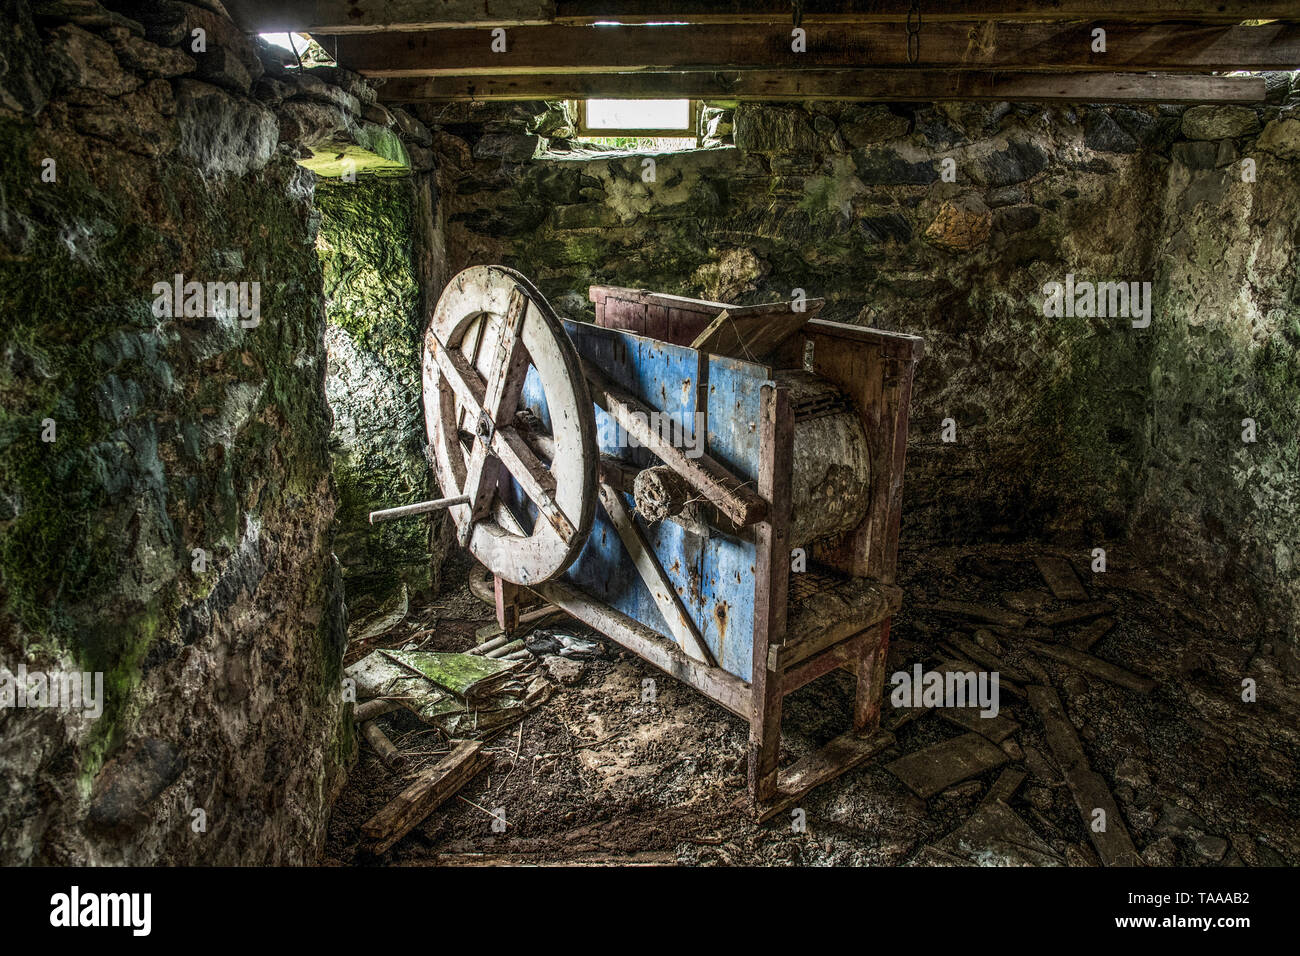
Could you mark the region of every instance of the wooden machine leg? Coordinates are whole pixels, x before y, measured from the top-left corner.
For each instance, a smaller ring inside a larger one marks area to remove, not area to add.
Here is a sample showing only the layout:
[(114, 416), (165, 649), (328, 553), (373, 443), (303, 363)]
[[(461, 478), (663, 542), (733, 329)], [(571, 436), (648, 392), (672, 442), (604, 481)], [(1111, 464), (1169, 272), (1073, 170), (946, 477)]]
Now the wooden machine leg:
[(777, 789), (783, 688), (781, 673), (769, 670), (769, 648), (782, 642), (785, 636), (790, 558), (788, 527), (790, 508), (790, 476), (792, 471), (793, 419), (786, 387), (762, 386), (758, 493), (770, 504), (766, 518), (755, 526), (757, 552), (754, 638), (751, 681), (752, 697), (748, 777), (749, 798), (753, 804), (773, 798)]
[(853, 728), (855, 732), (877, 729), (879, 725), (885, 681), (891, 619), (887, 619), (875, 628), (874, 638), (862, 642), (860, 655), (856, 665), (857, 677)]
[(494, 574), (494, 590), (497, 625), (507, 634), (517, 629), (519, 625), (519, 587)]
[(755, 672), (752, 684), (754, 709), (750, 719), (748, 774), (748, 788), (751, 803), (770, 800), (776, 792), (781, 739), (782, 697), (780, 675), (764, 670)]

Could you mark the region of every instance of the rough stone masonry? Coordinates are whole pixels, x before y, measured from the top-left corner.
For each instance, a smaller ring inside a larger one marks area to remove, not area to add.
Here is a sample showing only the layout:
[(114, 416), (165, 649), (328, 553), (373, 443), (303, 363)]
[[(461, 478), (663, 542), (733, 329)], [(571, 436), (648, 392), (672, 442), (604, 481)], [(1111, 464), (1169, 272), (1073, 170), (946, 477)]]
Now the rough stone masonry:
[[(285, 70), (286, 53), (246, 38), (217, 0), (24, 1), (5, 5), (0, 24), (0, 300), (6, 304), (0, 339), (0, 659), (8, 669), (103, 674), (103, 714), (92, 720), (78, 709), (16, 708), (0, 710), (0, 863), (302, 863), (316, 859), (330, 805), (355, 745), (341, 711), (341, 661), (346, 635), (342, 566), (332, 553), (338, 493), (331, 471), (331, 410), (326, 400), (327, 327), (314, 161), (348, 159), (365, 175), (400, 173), (401, 201), (414, 206), (430, 158), (358, 77), (338, 69)], [(179, 274), (189, 281), (257, 286), (260, 320), (254, 324), (222, 309), (197, 317), (155, 307), (154, 286)], [(420, 291), (410, 279), (403, 307), (415, 319)], [(417, 542), (427, 587), (433, 574), (424, 539)], [(336, 460), (350, 456), (345, 433), (333, 442)], [(393, 491), (416, 501), (424, 488)], [(407, 409), (410, 388), (391, 399)]]

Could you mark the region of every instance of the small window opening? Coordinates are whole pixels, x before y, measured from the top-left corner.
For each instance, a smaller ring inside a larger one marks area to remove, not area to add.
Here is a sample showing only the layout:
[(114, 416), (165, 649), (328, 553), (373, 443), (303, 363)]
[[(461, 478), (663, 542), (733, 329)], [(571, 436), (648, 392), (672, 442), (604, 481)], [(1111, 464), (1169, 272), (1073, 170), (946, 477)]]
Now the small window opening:
[(700, 105), (698, 101), (687, 99), (611, 99), (591, 98), (576, 102), (579, 136), (585, 141), (619, 150), (658, 151), (692, 149), (699, 145), (698, 122)]
[(261, 40), (285, 52), (281, 62), (287, 66), (300, 66), (310, 68), (321, 65), (336, 65), (334, 56), (309, 35), (304, 33), (280, 32), (258, 34)]

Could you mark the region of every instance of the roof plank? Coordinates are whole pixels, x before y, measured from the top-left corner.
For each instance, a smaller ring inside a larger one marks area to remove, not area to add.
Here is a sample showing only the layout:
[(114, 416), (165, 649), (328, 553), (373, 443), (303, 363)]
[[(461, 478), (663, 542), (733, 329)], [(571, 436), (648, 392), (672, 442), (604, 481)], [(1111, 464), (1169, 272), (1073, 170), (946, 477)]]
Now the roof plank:
[[(1146, 71), (1192, 72), (1287, 69), (1300, 63), (1300, 23), (1277, 22), (1252, 26), (1176, 24), (946, 21), (926, 24), (921, 33), (917, 63), (907, 63), (907, 29), (900, 23), (809, 26), (806, 52), (793, 52), (788, 29), (766, 25), (724, 24), (637, 26), (521, 26), (508, 29), (505, 52), (495, 51), (492, 31), (450, 29), (339, 35), (336, 56), (344, 66), (375, 76), (470, 75), (772, 69), (926, 68), (947, 70)], [(1093, 52), (1092, 30), (1099, 25), (1106, 29), (1106, 52)]]
[(1261, 77), (1234, 77), (1170, 74), (1058, 74), (856, 70), (852, 71), (756, 71), (721, 73), (556, 74), (458, 77), (450, 76), (390, 79), (379, 88), (381, 100), (391, 103), (454, 101), (541, 100), (592, 97), (633, 98), (684, 98), (751, 101), (814, 100), (902, 101), (975, 100), (1034, 102), (1062, 101), (1092, 103), (1261, 103), (1265, 98), (1265, 80)]
[(228, 0), (225, 5), (236, 23), (249, 33), (301, 32), (325, 34), (340, 34), (472, 27), (483, 28), (549, 24), (556, 20), (555, 0), (360, 0)]
[[(294, 31), (333, 34), (420, 30), (433, 28), (514, 26), (552, 23), (583, 24), (613, 21), (631, 23), (674, 21), (697, 23), (793, 23), (790, 0), (499, 0), (299, 0), (230, 0), (226, 4), (232, 15), (248, 32)], [(1131, 22), (1169, 20), (1228, 23), (1296, 17), (1294, 0), (1219, 0), (1211, 5), (1199, 0), (948, 0), (939, 9), (922, 10), (923, 24), (952, 20), (993, 19), (1068, 20), (1111, 19)], [(905, 22), (911, 6), (910, 0), (804, 0), (802, 23)]]

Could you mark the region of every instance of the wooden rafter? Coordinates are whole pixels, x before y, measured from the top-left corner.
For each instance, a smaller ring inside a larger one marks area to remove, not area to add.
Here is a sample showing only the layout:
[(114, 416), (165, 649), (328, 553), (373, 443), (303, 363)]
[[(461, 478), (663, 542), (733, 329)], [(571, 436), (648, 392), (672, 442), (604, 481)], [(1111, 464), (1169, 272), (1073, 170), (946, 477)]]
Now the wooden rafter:
[[(1072, 23), (947, 21), (927, 24), (920, 37), (918, 62), (909, 64), (906, 27), (898, 22), (810, 27), (806, 52), (793, 52), (788, 30), (767, 25), (727, 24), (640, 26), (521, 26), (508, 31), (505, 52), (494, 52), (491, 30), (434, 30), (338, 36), (336, 54), (342, 65), (376, 77), (661, 71), (780, 70), (880, 68), (1100, 72), (1131, 71), (1192, 72), (1289, 69), (1300, 63), (1300, 24), (1278, 22), (1252, 26), (1083, 22)], [(1093, 52), (1093, 29), (1106, 30), (1106, 52)]]
[[(609, 22), (637, 23), (671, 21), (698, 23), (792, 23), (792, 7), (789, 0), (498, 0), (286, 0), (227, 0), (226, 6), (239, 23), (251, 32), (299, 31), (326, 34), (364, 33), (385, 30), (420, 30), (441, 27), (482, 27)], [(1218, 0), (1212, 4), (1198, 0), (924, 0), (919, 4), (924, 22), (989, 19), (1062, 20), (1105, 19), (1130, 22), (1170, 20), (1228, 23), (1296, 17), (1295, 4), (1289, 0)], [(804, 0), (802, 23), (905, 22), (911, 5), (910, 0)]]
[[(1273, 0), (1219, 0), (1210, 4), (1202, 0), (920, 0), (919, 7), (925, 21), (980, 19), (1077, 20), (1103, 17), (1131, 21), (1181, 20), (1211, 22), (1239, 22), (1247, 20), (1295, 18), (1295, 4)], [(793, 8), (789, 0), (564, 0), (557, 0), (555, 20), (559, 22), (582, 23), (617, 21), (626, 23), (674, 21), (695, 22), (791, 22)], [(803, 0), (802, 22), (905, 22), (912, 6), (911, 0)]]
[(391, 79), (379, 88), (384, 102), (528, 100), (547, 100), (589, 97), (638, 98), (674, 97), (750, 101), (801, 101), (817, 99), (875, 101), (983, 100), (1029, 102), (1065, 100), (1095, 103), (1253, 103), (1263, 101), (1266, 92), (1264, 78), (1163, 74), (1110, 73), (1060, 74), (858, 70), (837, 72), (813, 71), (754, 71), (719, 73), (548, 74), (483, 77), (431, 77)]

